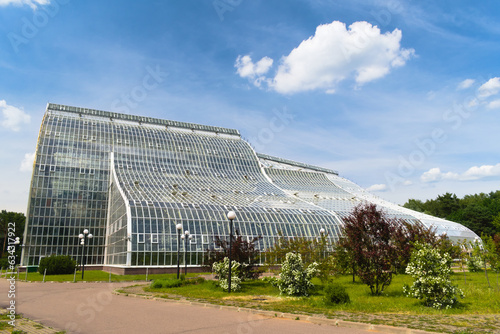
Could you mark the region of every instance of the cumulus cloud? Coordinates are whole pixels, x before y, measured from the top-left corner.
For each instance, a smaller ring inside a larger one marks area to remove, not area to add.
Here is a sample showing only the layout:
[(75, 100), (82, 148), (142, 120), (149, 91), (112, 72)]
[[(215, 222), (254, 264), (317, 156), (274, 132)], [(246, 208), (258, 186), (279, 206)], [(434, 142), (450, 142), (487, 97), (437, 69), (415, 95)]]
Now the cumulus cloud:
[(13, 131), (20, 131), (20, 125), (24, 123), (29, 123), (31, 118), (30, 116), (20, 109), (13, 106), (8, 105), (5, 100), (0, 100), (0, 110), (2, 113), (3, 118), (0, 124), (4, 127), (9, 129)]
[(478, 91), (479, 93), (479, 97), (484, 98), (494, 95), (498, 94), (500, 91), (500, 77), (496, 77), (489, 80), (485, 83), (479, 87)]
[(35, 157), (35, 153), (26, 153), (23, 160), (22, 160), (20, 168), (20, 171), (24, 172), (28, 172), (32, 171)]
[(457, 173), (449, 172), (445, 173), (441, 172), (440, 168), (432, 168), (428, 171), (422, 174), (420, 178), (422, 182), (435, 182), (443, 180), (448, 180), (467, 181), (476, 180), (488, 177), (500, 176), (500, 163), (496, 165), (491, 165), (475, 166), (468, 169), (468, 170), (461, 174)]
[(33, 10), (37, 9), (38, 6), (46, 5), (50, 4), (50, 0), (0, 0), (0, 6), (6, 6), (10, 5), (21, 6), (26, 5), (30, 6)]
[(460, 90), (462, 89), (466, 89), (472, 86), (475, 82), (475, 80), (473, 79), (466, 79), (459, 84), (457, 88)]
[(387, 190), (387, 185), (385, 184), (374, 184), (367, 188), (366, 191), (375, 191), (373, 192), (379, 191), (383, 191)]
[[(414, 49), (401, 49), (400, 42), (403, 35), (399, 29), (382, 34), (379, 28), (367, 22), (355, 22), (348, 27), (343, 22), (336, 21), (318, 26), (314, 35), (303, 41), (286, 56), (282, 57), (274, 78), (269, 78), (265, 80), (270, 88), (282, 94), (288, 94), (312, 90), (323, 90), (329, 94), (334, 93), (336, 85), (343, 80), (350, 79), (354, 80), (358, 86), (385, 76), (394, 68), (402, 66), (414, 55)], [(255, 77), (260, 78), (259, 84), (264, 81), (262, 77), (270, 68), (273, 60), (265, 56), (257, 64), (253, 64), (249, 56), (239, 56), (236, 62), (237, 72), (242, 77), (247, 77), (253, 81)], [(261, 72), (257, 73), (258, 65), (261, 61)]]
[(490, 109), (499, 109), (500, 107), (500, 99), (499, 99), (492, 101), (487, 104), (487, 107)]
[(234, 66), (237, 68), (237, 73), (243, 78), (247, 78), (252, 81), (255, 86), (260, 87), (262, 82), (266, 79), (264, 75), (268, 72), (273, 63), (272, 59), (268, 57), (264, 57), (256, 63), (254, 63), (249, 55), (239, 56), (238, 57)]

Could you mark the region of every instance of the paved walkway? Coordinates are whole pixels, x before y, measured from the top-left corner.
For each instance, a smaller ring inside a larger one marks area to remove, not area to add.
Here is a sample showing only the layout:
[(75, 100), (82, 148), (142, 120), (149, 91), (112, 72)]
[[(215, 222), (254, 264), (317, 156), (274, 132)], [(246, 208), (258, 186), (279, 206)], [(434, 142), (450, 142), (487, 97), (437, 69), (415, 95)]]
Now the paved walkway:
[(136, 298), (112, 294), (113, 290), (133, 283), (30, 283), (17, 281), (15, 288), (15, 299), (8, 297), (9, 281), (0, 278), (0, 307), (8, 308), (10, 300), (15, 300), (16, 311), (25, 317), (57, 329), (64, 330), (68, 333), (168, 333), (215, 333), (219, 334), (230, 333), (285, 333), (290, 334), (297, 333), (334, 333), (357, 334), (372, 333), (377, 331), (317, 324), (305, 321), (275, 318), (238, 311), (232, 308), (216, 308), (177, 302), (165, 302), (149, 299)]

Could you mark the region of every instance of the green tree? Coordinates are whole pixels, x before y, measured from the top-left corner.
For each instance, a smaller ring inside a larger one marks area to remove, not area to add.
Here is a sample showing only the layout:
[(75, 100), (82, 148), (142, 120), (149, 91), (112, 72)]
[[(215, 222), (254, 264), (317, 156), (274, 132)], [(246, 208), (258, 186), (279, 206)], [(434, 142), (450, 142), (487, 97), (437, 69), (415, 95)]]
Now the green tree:
[(283, 237), (281, 232), (278, 232), (275, 244), (266, 252), (266, 261), (268, 265), (272, 265), (284, 262), (288, 253), (300, 254), (304, 265), (308, 266), (312, 263), (317, 263), (318, 276), (324, 283), (328, 280), (330, 276), (336, 274), (336, 265), (334, 255), (330, 249), (334, 247), (334, 246), (330, 244), (327, 232), (314, 239), (301, 236), (291, 238)]
[[(11, 212), (4, 210), (0, 211), (0, 238), (2, 247), (0, 253), (0, 257), (3, 257), (9, 243), (9, 232), (14, 232), (16, 237), (20, 237), (20, 244), (23, 244), (23, 237), (24, 229), (26, 218), (23, 213)], [(20, 249), (20, 247), (17, 248)]]

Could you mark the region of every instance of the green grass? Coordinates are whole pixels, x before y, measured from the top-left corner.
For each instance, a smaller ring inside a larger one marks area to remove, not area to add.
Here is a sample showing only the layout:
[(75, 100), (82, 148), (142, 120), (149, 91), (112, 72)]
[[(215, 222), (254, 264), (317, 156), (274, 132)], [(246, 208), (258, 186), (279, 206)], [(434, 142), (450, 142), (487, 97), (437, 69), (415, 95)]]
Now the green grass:
[[(93, 270), (86, 270), (84, 274), (84, 278), (82, 281), (82, 275), (81, 271), (77, 271), (76, 278), (76, 282), (87, 281), (87, 282), (102, 281), (109, 282), (109, 272)], [(146, 280), (146, 275), (119, 275), (111, 274), (111, 282), (132, 281), (142, 281)], [(70, 274), (66, 275), (46, 275), (45, 280), (47, 282), (51, 281), (56, 282), (73, 282), (74, 274)], [(167, 278), (175, 278), (177, 274), (148, 274), (148, 280)], [(27, 277), (27, 281), (43, 281), (43, 274), (37, 272), (33, 273), (28, 273)], [(24, 281), (26, 278), (26, 273), (19, 273), (19, 280)], [(198, 274), (188, 273), (187, 277), (194, 277), (200, 275)], [(6, 277), (3, 273), (1, 277)]]
[(323, 301), (322, 284), (318, 279), (312, 280), (316, 287), (309, 297), (293, 297), (281, 296), (278, 289), (259, 280), (243, 282), (241, 291), (233, 292), (229, 295), (216, 286), (215, 282), (206, 282), (202, 284), (160, 289), (145, 288), (148, 292), (167, 293), (192, 298), (218, 302), (224, 299), (229, 299), (235, 301), (241, 300), (251, 304), (252, 296), (265, 296), (272, 297), (273, 302), (261, 303), (264, 307), (271, 304), (274, 310), (286, 312), (292, 305), (295, 310), (300, 310), (309, 313), (326, 313), (334, 311), (373, 313), (398, 313), (403, 312), (411, 314), (496, 314), (500, 313), (500, 292), (492, 280), (492, 288), (488, 289), (484, 273), (467, 273), (467, 283), (465, 285), (462, 274), (454, 274), (452, 278), (453, 284), (457, 285), (465, 292), (465, 299), (461, 299), (458, 307), (447, 310), (436, 310), (422, 305), (420, 301), (403, 295), (403, 284), (412, 285), (412, 278), (407, 275), (401, 275), (395, 276), (390, 286), (379, 296), (372, 296), (368, 287), (358, 280), (353, 284), (351, 276), (342, 276), (334, 279), (334, 281), (343, 285), (350, 296), (351, 303), (331, 306), (325, 305)]
[(467, 284), (462, 273), (456, 273), (452, 275), (453, 284), (457, 285), (465, 292), (465, 298), (461, 299), (457, 307), (446, 310), (438, 310), (423, 306), (419, 300), (403, 296), (403, 284), (412, 285), (412, 278), (407, 275), (401, 275), (395, 276), (391, 285), (385, 290), (381, 296), (372, 296), (368, 287), (358, 280), (353, 284), (351, 276), (335, 277), (334, 281), (341, 284), (346, 288), (351, 300), (349, 304), (331, 305), (326, 305), (323, 300), (322, 283), (314, 278), (315, 290), (307, 297), (290, 297), (280, 295), (279, 290), (271, 285), (260, 280), (243, 282), (241, 291), (228, 293), (217, 287), (216, 282), (208, 281), (201, 284), (159, 289), (143, 288), (147, 293), (166, 298), (178, 299), (183, 298), (216, 304), (220, 304), (274, 311), (278, 312), (302, 314), (310, 314), (351, 321), (398, 326), (434, 331), (452, 333), (479, 333), (500, 332), (500, 288), (496, 284), (496, 276), (490, 272), (490, 282), (493, 288), (489, 288), (484, 273), (467, 273)]

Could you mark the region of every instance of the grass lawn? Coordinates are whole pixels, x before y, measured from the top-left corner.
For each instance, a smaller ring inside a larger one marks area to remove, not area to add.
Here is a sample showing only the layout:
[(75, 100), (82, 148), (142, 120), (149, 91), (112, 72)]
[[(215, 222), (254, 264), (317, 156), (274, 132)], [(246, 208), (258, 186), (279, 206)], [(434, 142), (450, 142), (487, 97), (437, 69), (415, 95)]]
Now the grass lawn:
[(215, 282), (210, 281), (197, 285), (190, 285), (166, 289), (155, 289), (145, 288), (146, 292), (155, 294), (167, 298), (177, 298), (181, 296), (192, 299), (214, 303), (282, 312), (305, 314), (315, 314), (331, 318), (362, 322), (417, 328), (431, 331), (448, 332), (453, 333), (500, 332), (500, 288), (496, 284), (496, 274), (490, 272), (489, 276), (492, 288), (489, 288), (483, 271), (482, 273), (467, 273), (467, 283), (464, 282), (464, 277), (462, 273), (455, 273), (452, 277), (453, 283), (463, 290), (465, 297), (456, 308), (445, 310), (437, 310), (423, 306), (418, 300), (403, 296), (403, 284), (412, 285), (412, 278), (407, 275), (401, 275), (395, 276), (391, 285), (385, 290), (381, 296), (372, 296), (368, 287), (358, 281), (353, 284), (351, 276), (341, 276), (333, 280), (346, 288), (352, 303), (340, 305), (328, 306), (323, 302), (322, 286), (320, 281), (315, 279), (316, 290), (308, 297), (291, 297), (281, 296), (278, 289), (260, 280), (243, 282), (241, 291), (228, 294), (216, 286)]
[[(73, 282), (74, 278), (76, 282), (87, 281), (87, 282), (100, 281), (109, 282), (110, 276), (108, 272), (93, 270), (86, 270), (84, 274), (84, 279), (82, 280), (82, 272), (78, 270), (75, 277), (74, 274), (62, 275), (46, 275), (45, 279), (46, 283), (52, 281), (57, 282)], [(146, 280), (146, 275), (117, 275), (111, 274), (111, 282), (132, 281), (142, 281)], [(43, 274), (36, 272), (27, 274), (23, 272), (19, 274), (19, 280), (24, 281), (27, 276), (27, 281), (43, 281)], [(160, 278), (175, 278), (177, 274), (150, 274), (147, 278), (148, 280), (152, 280)], [(192, 274), (188, 273), (187, 277), (193, 277), (199, 274)], [(5, 278), (5, 272), (3, 272), (1, 277)]]

